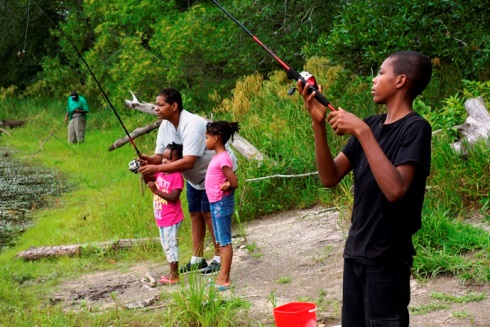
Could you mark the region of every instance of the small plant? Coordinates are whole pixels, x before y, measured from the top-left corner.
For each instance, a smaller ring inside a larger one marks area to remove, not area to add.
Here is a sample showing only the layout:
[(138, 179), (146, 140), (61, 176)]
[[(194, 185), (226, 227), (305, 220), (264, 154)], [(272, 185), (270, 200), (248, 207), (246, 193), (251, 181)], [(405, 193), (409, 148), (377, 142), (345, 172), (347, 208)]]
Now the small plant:
[(272, 307), (275, 308), (277, 307), (277, 298), (275, 294), (275, 291), (271, 291), (267, 297), (268, 302), (271, 303)]
[(236, 234), (237, 236), (241, 236), (246, 242), (246, 234), (245, 227), (246, 227), (242, 222), (240, 218), (240, 215), (238, 210), (235, 210), (234, 217), (237, 223), (235, 226), (236, 230), (237, 228)]
[(470, 317), (470, 314), (465, 310), (461, 310), (463, 311), (457, 311), (452, 313), (452, 316), (459, 319), (465, 319)]
[(281, 277), (275, 281), (280, 284), (285, 284), (290, 283), (292, 279), (291, 278), (290, 276), (284, 276), (286, 277)]
[(245, 247), (248, 251), (253, 253), (254, 252), (258, 249), (258, 247), (256, 243), (254, 242), (251, 244), (249, 244), (245, 245)]
[(414, 315), (421, 315), (440, 310), (447, 310), (449, 307), (449, 305), (441, 303), (429, 303), (431, 304), (427, 304), (409, 308), (410, 313)]

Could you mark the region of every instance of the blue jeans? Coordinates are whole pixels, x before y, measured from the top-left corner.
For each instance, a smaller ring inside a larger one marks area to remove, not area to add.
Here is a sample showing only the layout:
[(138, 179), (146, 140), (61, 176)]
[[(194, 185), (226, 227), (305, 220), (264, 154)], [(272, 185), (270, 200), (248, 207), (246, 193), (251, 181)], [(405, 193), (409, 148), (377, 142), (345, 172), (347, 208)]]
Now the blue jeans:
[(210, 212), (210, 206), (207, 195), (205, 190), (200, 190), (196, 189), (186, 182), (186, 195), (188, 203), (188, 207), (189, 213), (202, 212)]
[(225, 196), (219, 201), (210, 204), (213, 225), (216, 242), (218, 244), (221, 246), (225, 246), (232, 243), (231, 234), (231, 218), (233, 214), (234, 210), (234, 190), (229, 195)]
[(362, 326), (371, 327), (404, 327), (409, 326), (409, 318), (408, 307), (410, 300), (410, 265), (406, 263), (402, 263), (390, 266), (371, 266), (358, 263), (348, 259), (344, 259), (343, 286), (342, 327), (358, 327)]

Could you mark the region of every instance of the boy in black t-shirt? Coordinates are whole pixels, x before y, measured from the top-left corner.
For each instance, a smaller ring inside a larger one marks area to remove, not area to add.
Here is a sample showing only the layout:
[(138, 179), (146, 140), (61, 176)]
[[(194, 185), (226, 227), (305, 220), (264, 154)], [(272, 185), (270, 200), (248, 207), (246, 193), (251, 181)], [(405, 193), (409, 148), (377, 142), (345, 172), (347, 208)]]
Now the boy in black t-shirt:
[[(421, 213), (426, 182), (430, 169), (431, 145), (431, 128), (428, 122), (412, 110), (413, 101), (427, 86), (431, 78), (432, 68), (429, 58), (419, 52), (405, 51), (392, 54), (383, 63), (373, 81), (371, 92), (374, 102), (386, 105), (386, 114), (376, 115), (363, 120), (341, 108), (326, 115), (326, 108), (314, 99), (314, 93), (308, 95), (307, 90), (302, 88), (302, 82), (298, 80), (298, 88), (301, 92), (310, 115), (314, 134), (317, 166), (322, 184), (326, 187), (336, 186), (351, 169), (354, 174), (354, 202), (350, 228), (344, 251), (344, 261), (342, 327), (375, 326), (409, 326), (408, 306), (410, 299), (410, 271), (415, 253), (411, 237), (421, 226)], [(328, 145), (325, 119), (337, 135), (350, 134), (351, 138), (339, 154), (334, 159)]]

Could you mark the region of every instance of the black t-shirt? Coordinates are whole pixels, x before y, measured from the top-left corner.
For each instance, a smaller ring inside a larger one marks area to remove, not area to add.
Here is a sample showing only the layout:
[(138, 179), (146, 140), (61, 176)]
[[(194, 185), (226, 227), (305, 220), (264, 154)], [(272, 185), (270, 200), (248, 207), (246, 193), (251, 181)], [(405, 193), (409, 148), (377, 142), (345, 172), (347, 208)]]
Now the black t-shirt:
[(362, 147), (356, 138), (351, 137), (342, 151), (348, 158), (352, 167), (354, 175), (354, 203), (351, 221), (352, 221), (344, 252), (344, 258), (370, 265), (384, 265), (403, 261), (411, 263), (412, 257), (415, 253), (411, 238), (414, 233), (421, 228), (421, 213), (427, 176), (430, 172), (431, 144), (431, 125), (414, 111), (394, 123), (384, 125), (386, 114), (368, 117), (365, 121), (370, 127), (382, 150), (395, 167), (402, 164), (411, 163), (415, 165), (416, 169), (414, 178), (407, 192), (402, 199), (394, 203), (390, 203), (383, 194), (374, 177)]

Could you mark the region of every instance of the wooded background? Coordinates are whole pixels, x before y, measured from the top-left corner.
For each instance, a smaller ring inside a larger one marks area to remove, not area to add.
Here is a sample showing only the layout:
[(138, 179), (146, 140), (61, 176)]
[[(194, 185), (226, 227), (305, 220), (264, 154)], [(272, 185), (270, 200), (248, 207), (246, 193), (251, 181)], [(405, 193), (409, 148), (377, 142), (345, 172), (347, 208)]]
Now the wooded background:
[[(106, 104), (95, 82), (69, 42), (56, 27), (58, 23), (76, 45), (114, 103), (123, 103), (131, 89), (143, 101), (152, 101), (161, 87), (175, 87), (183, 93), (187, 107), (194, 111), (205, 112), (231, 95), (237, 81), (244, 76), (257, 72), (265, 76), (281, 67), (272, 58), (210, 1), (94, 0), (3, 0), (0, 4), (0, 27), (2, 34), (0, 41), (0, 93), (24, 97), (35, 97), (65, 98), (73, 88), (88, 97), (92, 103)], [(416, 0), (396, 0), (388, 2), (381, 0), (334, 1), (316, 0), (306, 1), (224, 0), (219, 2), (265, 44), (292, 67), (302, 70), (308, 58), (319, 56), (328, 60), (326, 65), (339, 65), (352, 76), (373, 76), (386, 55), (399, 50), (417, 50), (429, 55), (435, 67), (433, 88), (424, 94), (426, 103), (432, 105), (462, 88), (462, 80), (486, 81), (490, 75), (490, 0), (448, 0), (438, 1)], [(133, 115), (129, 110), (124, 115)]]

